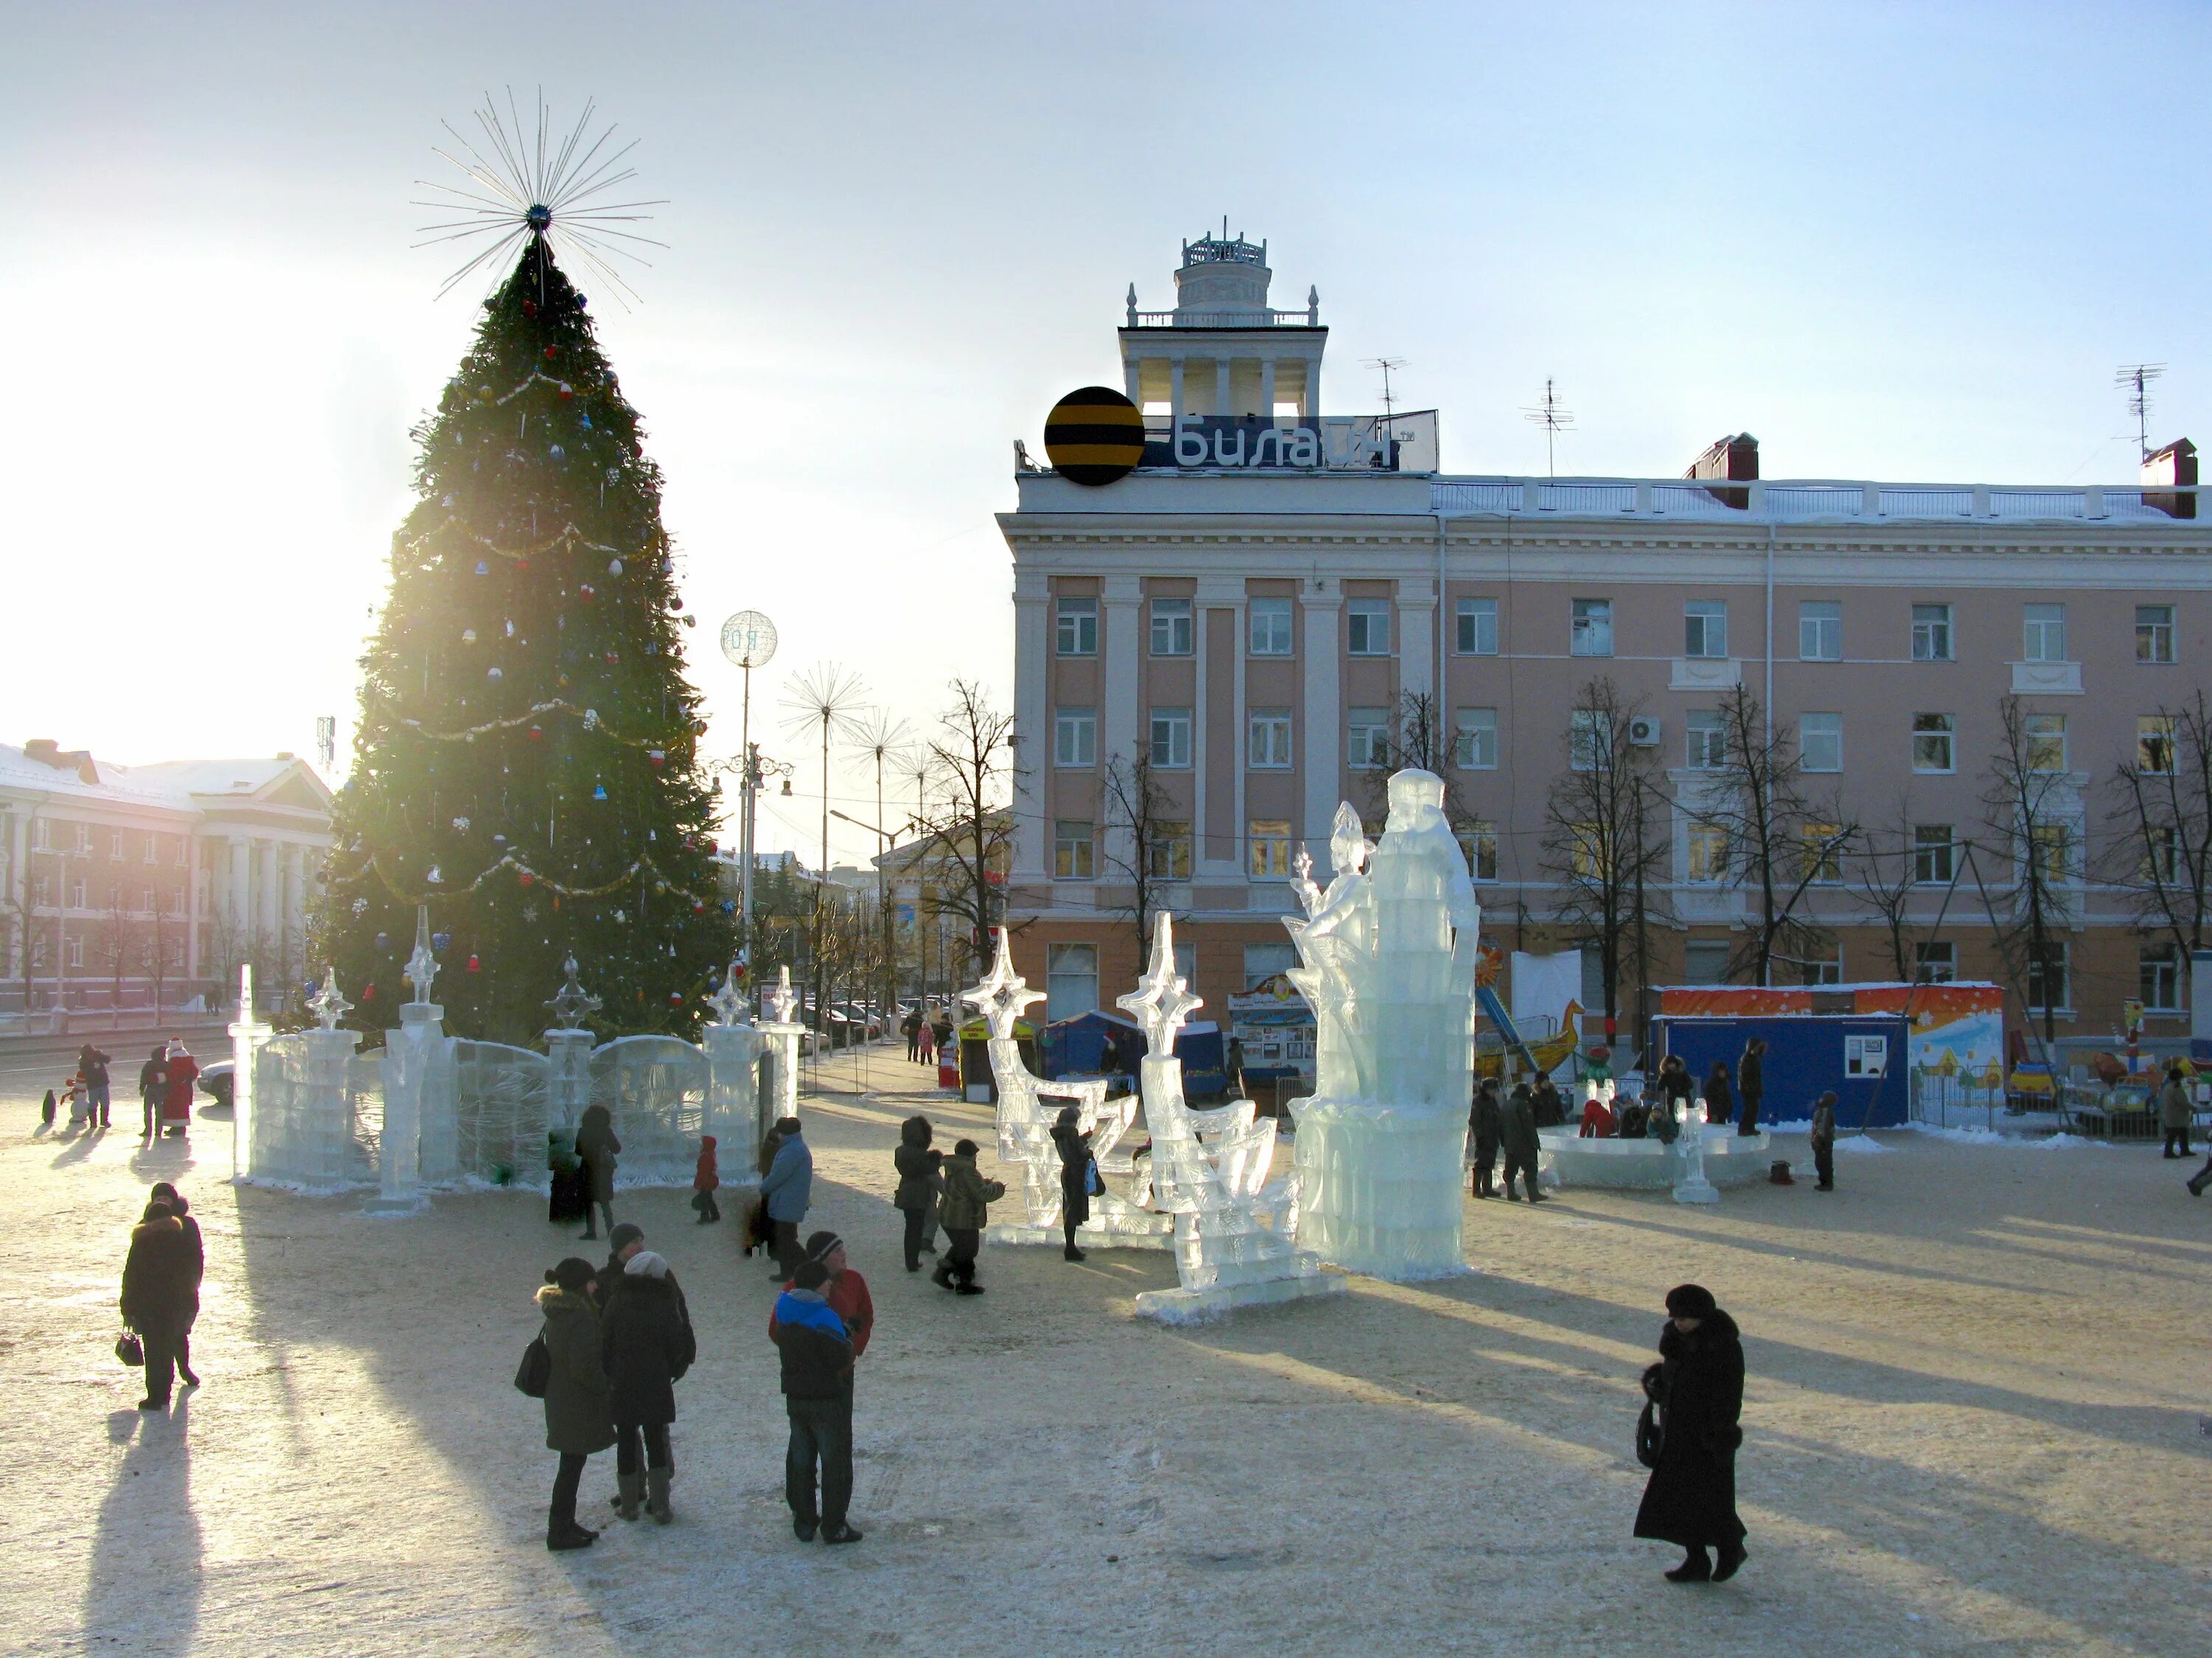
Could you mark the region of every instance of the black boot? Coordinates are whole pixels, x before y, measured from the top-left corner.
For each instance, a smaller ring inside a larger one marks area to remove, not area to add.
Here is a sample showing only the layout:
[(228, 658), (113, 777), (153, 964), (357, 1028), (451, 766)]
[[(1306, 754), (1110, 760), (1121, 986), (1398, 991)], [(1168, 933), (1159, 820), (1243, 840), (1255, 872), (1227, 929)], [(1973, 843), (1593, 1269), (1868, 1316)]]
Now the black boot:
[(1722, 1549), (1711, 1575), (1711, 1582), (1724, 1582), (1733, 1576), (1747, 1558), (1747, 1551), (1740, 1539)]
[(1670, 1582), (1680, 1583), (1711, 1582), (1713, 1574), (1711, 1563), (1704, 1546), (1698, 1546), (1686, 1549), (1685, 1560), (1678, 1566), (1665, 1572), (1664, 1576)]

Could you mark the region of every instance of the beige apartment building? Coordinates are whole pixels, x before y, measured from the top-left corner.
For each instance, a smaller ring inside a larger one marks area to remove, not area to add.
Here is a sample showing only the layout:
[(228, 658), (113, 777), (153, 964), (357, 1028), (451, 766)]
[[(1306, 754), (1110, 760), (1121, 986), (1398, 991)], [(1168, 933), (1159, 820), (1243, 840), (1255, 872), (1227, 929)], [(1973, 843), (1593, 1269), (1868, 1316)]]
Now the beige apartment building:
[[(1211, 1008), (1289, 962), (1290, 877), (1301, 846), (1326, 879), (1330, 823), (1340, 799), (1376, 817), (1374, 779), (1403, 739), (1409, 695), (1436, 710), (1490, 940), (1504, 948), (1570, 948), (1589, 930), (1565, 923), (1546, 798), (1576, 753), (1573, 709), (1595, 679), (1612, 680), (1659, 790), (1667, 847), (1647, 889), (1652, 984), (1722, 981), (1754, 912), (1743, 868), (1708, 813), (1724, 702), (1741, 688), (1790, 744), (1798, 786), (1860, 832), (1805, 885), (1796, 908), (1820, 940), (1774, 969), (1777, 983), (1894, 979), (1891, 932), (1859, 888), (1862, 853), (1913, 859), (1902, 920), (1920, 975), (2008, 982), (2014, 1018), (2046, 1001), (2062, 1037), (2112, 1031), (2128, 1001), (2144, 1003), (2147, 1035), (2186, 1034), (2187, 948), (2145, 921), (2117, 778), (2123, 766), (2173, 764), (2167, 719), (2198, 694), (2212, 642), (2212, 516), (2196, 518), (2194, 450), (2174, 445), (2124, 489), (1759, 479), (1753, 440), (1723, 439), (1679, 477), (1559, 479), (1439, 474), (1434, 414), (1332, 417), (1322, 412), (1320, 307), (1271, 310), (1265, 246), (1237, 239), (1186, 244), (1175, 311), (1127, 310), (1121, 381), (1148, 428), (1144, 465), (1092, 488), (1020, 459), (1018, 507), (998, 517), (1012, 557), (1016, 612), (1017, 835), (1007, 899), (1019, 969), (1050, 989), (1052, 1017), (1112, 1003), (1139, 973), (1127, 777), (1141, 756), (1153, 780), (1146, 865), (1152, 903), (1174, 911), (1197, 991)], [(2000, 953), (1990, 914), (2008, 926), (2021, 883), (1996, 861), (2002, 810), (1990, 805), (2008, 708), (2027, 737), (2054, 923), (2049, 959), (2030, 974)]]

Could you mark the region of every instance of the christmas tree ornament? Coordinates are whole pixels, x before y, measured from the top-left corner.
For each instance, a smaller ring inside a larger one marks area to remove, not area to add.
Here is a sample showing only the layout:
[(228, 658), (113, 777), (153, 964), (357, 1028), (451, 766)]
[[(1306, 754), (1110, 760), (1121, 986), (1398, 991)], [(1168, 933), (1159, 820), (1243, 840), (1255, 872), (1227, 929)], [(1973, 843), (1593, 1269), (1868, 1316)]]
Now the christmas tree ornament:
[(466, 958), (465, 969), (468, 973), (474, 974), (480, 971), (479, 957), (472, 953)]
[(535, 878), (532, 872), (526, 869), (519, 872), (519, 884), (526, 888), (532, 885)]
[(465, 816), (457, 816), (452, 819), (453, 827), (457, 832), (466, 833), (471, 826), (471, 819)]
[(683, 1005), (685, 999), (681, 992), (672, 992), (670, 995), (670, 1001), (672, 1005), (679, 1007)]
[(434, 885), (442, 884), (442, 877), (440, 866), (433, 865), (427, 873), (426, 879), (428, 883)]
[(487, 576), (490, 574), (489, 563), (484, 561), (479, 560), (475, 566), (474, 574), (479, 576)]
[(648, 758), (651, 764), (657, 768), (665, 765), (666, 756), (665, 750), (656, 749), (648, 750)]
[(582, 719), (583, 728), (586, 731), (593, 731), (599, 728), (600, 722), (600, 716), (596, 709), (588, 708), (585, 710)]
[(553, 444), (549, 450), (550, 459), (556, 463), (563, 462), (566, 458), (565, 447), (558, 444)]
[(594, 801), (603, 802), (608, 799), (608, 794), (603, 784), (595, 784), (592, 797)]
[(543, 729), (535, 724), (527, 728), (526, 735), (528, 739), (534, 742), (543, 740)]
[(736, 901), (726, 899), (720, 902), (720, 908), (725, 916), (734, 916), (737, 909)]
[(390, 944), (389, 934), (380, 932), (374, 936), (374, 943), (375, 949), (380, 951), (388, 950)]
[(487, 676), (489, 680), (495, 683), (501, 681), (503, 677), (502, 671), (499, 666), (495, 665), (488, 669)]
[(376, 993), (376, 988), (374, 983), (365, 985), (362, 993), (362, 1000), (365, 1002), (374, 999)]
[(461, 636), (464, 645), (473, 645), (477, 641), (477, 634), (473, 629), (465, 629)]
[(368, 905), (366, 897), (357, 897), (352, 901), (351, 913), (357, 917), (366, 914)]
[(434, 949), (442, 951), (449, 947), (451, 943), (451, 934), (444, 932), (432, 934), (432, 943)]
[(588, 601), (596, 597), (596, 589), (589, 583), (580, 585), (579, 591), (582, 599)]
[(580, 414), (580, 429), (588, 432), (594, 429), (590, 414), (587, 410)]
[(549, 361), (554, 361), (557, 355), (557, 349), (555, 345), (549, 343), (544, 348), (543, 355), (545, 360)]
[(571, 400), (574, 395), (573, 388), (567, 381), (562, 381), (557, 387), (557, 394), (560, 399), (564, 402)]
[(534, 301), (525, 299), (522, 302), (521, 307), (522, 313), (526, 319), (534, 319), (538, 313), (538, 306)]
[(605, 661), (609, 665), (614, 665), (619, 662), (619, 653), (611, 650), (605, 653)]
[(609, 575), (618, 577), (623, 574), (624, 567), (619, 557), (610, 561), (607, 568)]
[(626, 923), (627, 919), (625, 910), (617, 908), (613, 913), (613, 919), (618, 924)]
[(493, 844), (496, 847), (504, 847), (507, 843), (507, 837), (502, 834), (495, 834), (492, 837)]
[(682, 618), (684, 627), (696, 627), (696, 617), (695, 614), (685, 614)]

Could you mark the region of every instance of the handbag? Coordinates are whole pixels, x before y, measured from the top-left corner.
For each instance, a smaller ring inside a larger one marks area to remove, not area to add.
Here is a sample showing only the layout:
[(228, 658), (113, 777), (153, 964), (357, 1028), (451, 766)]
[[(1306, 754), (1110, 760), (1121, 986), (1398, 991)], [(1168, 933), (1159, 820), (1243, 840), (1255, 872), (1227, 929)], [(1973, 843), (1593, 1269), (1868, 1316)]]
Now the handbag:
[(545, 1397), (550, 1382), (551, 1363), (550, 1351), (542, 1330), (526, 1346), (514, 1378), (514, 1386), (526, 1396), (541, 1400)]
[(1663, 1441), (1663, 1430), (1657, 1420), (1655, 1404), (1647, 1400), (1640, 1414), (1636, 1428), (1635, 1451), (1638, 1461), (1645, 1468), (1656, 1468)]
[(1088, 1196), (1103, 1196), (1106, 1190), (1095, 1157), (1087, 1160), (1085, 1172), (1085, 1190)]
[(142, 1341), (137, 1334), (126, 1329), (118, 1335), (113, 1349), (117, 1357), (125, 1367), (138, 1368), (144, 1364), (144, 1353)]

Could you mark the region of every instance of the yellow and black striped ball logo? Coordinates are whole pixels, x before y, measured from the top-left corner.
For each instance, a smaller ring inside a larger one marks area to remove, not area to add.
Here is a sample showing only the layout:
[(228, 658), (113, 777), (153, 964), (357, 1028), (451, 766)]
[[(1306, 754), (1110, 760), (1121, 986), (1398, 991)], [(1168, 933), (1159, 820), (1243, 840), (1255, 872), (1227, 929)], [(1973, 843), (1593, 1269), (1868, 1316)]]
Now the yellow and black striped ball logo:
[(1064, 398), (1048, 414), (1043, 434), (1048, 459), (1060, 474), (1079, 484), (1102, 486), (1124, 477), (1141, 462), (1146, 444), (1142, 411), (1120, 391), (1096, 386), (1082, 388)]

